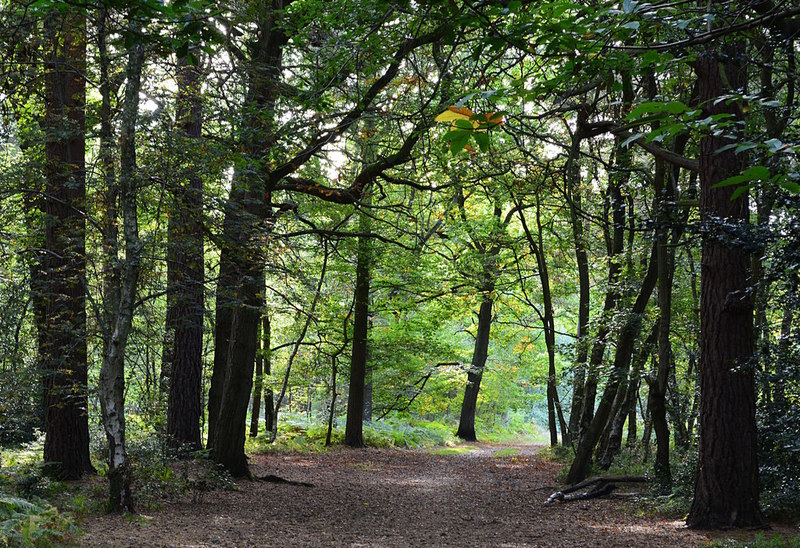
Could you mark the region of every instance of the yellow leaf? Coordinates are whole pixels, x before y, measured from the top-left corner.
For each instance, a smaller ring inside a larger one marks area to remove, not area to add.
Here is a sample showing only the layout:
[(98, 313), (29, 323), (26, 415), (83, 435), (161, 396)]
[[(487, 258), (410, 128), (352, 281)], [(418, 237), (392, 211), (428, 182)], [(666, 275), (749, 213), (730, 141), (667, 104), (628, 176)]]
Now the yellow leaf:
[(475, 113), (466, 107), (461, 107), (449, 106), (447, 110), (438, 115), (434, 120), (438, 122), (451, 122), (460, 119), (468, 120)]

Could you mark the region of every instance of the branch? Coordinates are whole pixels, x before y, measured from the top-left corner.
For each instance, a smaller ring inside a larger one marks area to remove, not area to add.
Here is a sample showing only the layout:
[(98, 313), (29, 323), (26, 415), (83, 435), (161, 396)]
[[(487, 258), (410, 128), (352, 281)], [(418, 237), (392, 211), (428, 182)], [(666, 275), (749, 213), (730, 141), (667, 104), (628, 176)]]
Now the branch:
[[(651, 142), (645, 142), (644, 138), (641, 137), (632, 141), (649, 152), (654, 156), (679, 167), (695, 172), (699, 172), (699, 160), (687, 158), (657, 145)], [(619, 128), (610, 128), (610, 131), (615, 135), (624, 139), (630, 138), (632, 134), (626, 130)]]
[(272, 188), (282, 179), (295, 171), (304, 164), (318, 151), (341, 135), (362, 116), (379, 94), (394, 78), (397, 74), (403, 61), (416, 48), (439, 41), (444, 35), (449, 24), (443, 24), (427, 34), (407, 40), (397, 51), (391, 60), (390, 65), (381, 77), (373, 83), (354, 108), (347, 113), (335, 127), (317, 137), (308, 146), (289, 161), (279, 166), (270, 173), (268, 188)]

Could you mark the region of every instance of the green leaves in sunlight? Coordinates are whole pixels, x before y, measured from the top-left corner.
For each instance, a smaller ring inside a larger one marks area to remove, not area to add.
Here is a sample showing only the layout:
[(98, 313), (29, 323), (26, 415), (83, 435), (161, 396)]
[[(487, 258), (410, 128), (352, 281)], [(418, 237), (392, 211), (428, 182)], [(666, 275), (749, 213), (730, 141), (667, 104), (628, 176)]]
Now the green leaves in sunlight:
[(449, 144), (450, 152), (454, 155), (464, 149), (474, 153), (477, 150), (468, 144), (472, 137), (482, 152), (488, 152), (490, 144), (490, 139), (486, 132), (491, 129), (504, 124), (503, 111), (491, 112), (484, 114), (477, 114), (466, 107), (451, 106), (437, 116), (434, 121), (442, 123), (450, 123), (450, 130), (443, 135), (442, 139)]

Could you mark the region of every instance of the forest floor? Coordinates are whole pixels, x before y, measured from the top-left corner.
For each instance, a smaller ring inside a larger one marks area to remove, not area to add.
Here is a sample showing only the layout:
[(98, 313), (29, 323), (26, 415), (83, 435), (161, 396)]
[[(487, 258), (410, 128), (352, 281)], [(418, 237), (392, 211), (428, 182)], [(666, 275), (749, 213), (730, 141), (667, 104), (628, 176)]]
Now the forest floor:
[(597, 546), (670, 547), (703, 545), (710, 541), (705, 535), (684, 529), (681, 522), (647, 516), (630, 500), (602, 499), (544, 505), (546, 498), (559, 488), (555, 477), (561, 465), (540, 457), (538, 445), (497, 445), (479, 443), (441, 449), (338, 449), (316, 454), (268, 454), (251, 457), (251, 471), (257, 476), (273, 475), (314, 486), (242, 481), (235, 490), (214, 490), (163, 503), (159, 510), (144, 511), (136, 517), (88, 515), (79, 526), (85, 532), (77, 541), (82, 546), (364, 546), (477, 546), (510, 547), (533, 546)]

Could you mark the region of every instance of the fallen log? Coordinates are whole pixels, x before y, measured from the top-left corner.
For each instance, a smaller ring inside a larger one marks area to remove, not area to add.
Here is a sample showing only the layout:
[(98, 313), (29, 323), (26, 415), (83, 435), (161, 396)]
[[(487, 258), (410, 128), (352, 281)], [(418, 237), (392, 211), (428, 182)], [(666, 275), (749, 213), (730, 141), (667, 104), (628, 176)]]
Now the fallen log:
[[(616, 487), (616, 483), (646, 483), (649, 479), (644, 476), (597, 476), (583, 481), (556, 492), (551, 495), (544, 504), (549, 505), (556, 501), (560, 501), (567, 502), (577, 500), (585, 500), (604, 496), (612, 492)], [(582, 493), (571, 494), (591, 486), (597, 486), (593, 489)]]
[(254, 478), (258, 481), (280, 484), (285, 484), (297, 486), (310, 487), (315, 487), (312, 483), (290, 480), (275, 475), (271, 475), (257, 476)]

